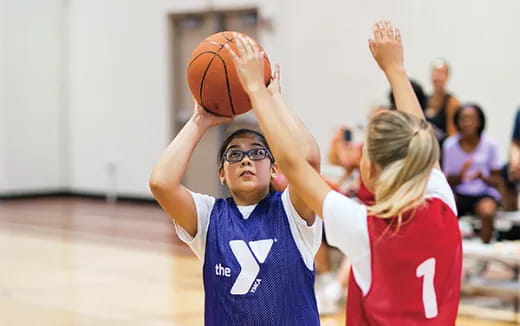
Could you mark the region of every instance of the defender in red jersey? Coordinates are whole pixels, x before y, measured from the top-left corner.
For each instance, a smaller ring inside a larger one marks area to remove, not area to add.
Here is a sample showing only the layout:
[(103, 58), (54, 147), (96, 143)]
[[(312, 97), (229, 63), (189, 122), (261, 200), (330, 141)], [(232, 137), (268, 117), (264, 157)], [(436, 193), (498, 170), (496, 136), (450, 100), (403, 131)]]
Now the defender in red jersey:
[(331, 243), (350, 255), (353, 275), (350, 280), (347, 302), (347, 313), (348, 325), (453, 325), (456, 317), (459, 298), (462, 252), (454, 199), (447, 181), (440, 170), (433, 169), (426, 190), (424, 203), (411, 212), (406, 212), (398, 228), (396, 219), (384, 219), (368, 215), (366, 207), (338, 194), (330, 194), (326, 197), (323, 211), (328, 239)]
[(462, 258), (460, 233), (457, 220), (454, 197), (444, 176), (439, 169), (439, 147), (431, 127), (426, 121), (403, 65), (403, 55), (400, 32), (388, 22), (379, 22), (374, 25), (374, 39), (369, 41), (370, 51), (391, 85), (398, 111), (382, 111), (375, 115), (368, 124), (360, 168), (362, 180), (368, 191), (374, 194), (375, 201), (367, 205), (360, 204), (333, 191), (298, 151), (298, 139), (284, 126), (291, 109), (279, 98), (271, 98), (263, 83), (263, 60), (259, 50), (251, 40), (239, 39), (238, 54), (232, 53), (242, 85), (250, 97), (256, 115), (280, 167), (291, 185), (291, 190), (297, 192), (310, 208), (323, 217), (329, 243), (337, 246), (351, 259), (353, 268), (347, 306), (347, 321), (349, 326), (378, 325), (438, 325), (446, 326), (455, 325), (459, 300)]

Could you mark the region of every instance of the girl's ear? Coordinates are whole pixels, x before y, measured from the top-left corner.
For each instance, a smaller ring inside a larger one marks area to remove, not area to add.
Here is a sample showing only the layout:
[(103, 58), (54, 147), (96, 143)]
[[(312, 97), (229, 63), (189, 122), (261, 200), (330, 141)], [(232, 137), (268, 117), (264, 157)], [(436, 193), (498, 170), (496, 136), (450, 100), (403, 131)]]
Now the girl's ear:
[(271, 181), (271, 185), (278, 191), (283, 191), (287, 188), (288, 184), (286, 179), (279, 169), (275, 162), (272, 167)]
[(277, 164), (275, 163), (274, 162), (271, 166), (271, 179), (276, 179), (280, 172)]
[(221, 184), (226, 185), (225, 175), (224, 173), (224, 169), (225, 168), (221, 167), (218, 169), (218, 173)]

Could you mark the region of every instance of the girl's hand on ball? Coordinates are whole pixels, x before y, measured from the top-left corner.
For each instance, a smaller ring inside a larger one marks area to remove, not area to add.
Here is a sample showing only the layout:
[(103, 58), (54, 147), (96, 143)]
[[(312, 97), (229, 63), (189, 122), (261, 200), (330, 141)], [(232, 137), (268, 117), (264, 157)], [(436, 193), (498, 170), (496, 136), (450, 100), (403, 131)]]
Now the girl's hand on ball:
[(208, 128), (221, 124), (230, 122), (234, 119), (231, 117), (218, 116), (207, 111), (193, 98), (194, 105), (194, 109), (193, 118), (197, 123), (201, 123), (203, 127)]
[(227, 43), (225, 47), (232, 57), (242, 86), (247, 93), (250, 93), (265, 86), (264, 81), (264, 53), (260, 51), (259, 47), (257, 45), (251, 38), (236, 34), (233, 36), (237, 46), (237, 53), (235, 53)]
[(269, 93), (270, 91), (271, 96), (279, 95), (281, 94), (280, 75), (280, 65), (276, 63), (274, 72), (270, 83), (268, 87)]

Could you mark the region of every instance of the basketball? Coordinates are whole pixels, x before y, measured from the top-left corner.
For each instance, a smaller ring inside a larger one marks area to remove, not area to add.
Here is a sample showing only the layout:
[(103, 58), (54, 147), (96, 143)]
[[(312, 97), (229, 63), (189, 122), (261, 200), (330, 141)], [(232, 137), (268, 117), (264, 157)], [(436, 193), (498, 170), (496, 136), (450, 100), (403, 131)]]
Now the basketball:
[[(242, 87), (231, 56), (224, 47), (227, 43), (236, 53), (236, 45), (233, 39), (233, 32), (229, 31), (215, 33), (202, 41), (195, 49), (192, 54), (188, 64), (187, 73), (188, 84), (193, 95), (197, 102), (206, 110), (217, 115), (230, 117), (244, 113), (251, 109), (251, 105), (248, 96)], [(266, 55), (264, 55), (264, 80), (266, 85), (270, 84), (271, 70), (270, 63)]]

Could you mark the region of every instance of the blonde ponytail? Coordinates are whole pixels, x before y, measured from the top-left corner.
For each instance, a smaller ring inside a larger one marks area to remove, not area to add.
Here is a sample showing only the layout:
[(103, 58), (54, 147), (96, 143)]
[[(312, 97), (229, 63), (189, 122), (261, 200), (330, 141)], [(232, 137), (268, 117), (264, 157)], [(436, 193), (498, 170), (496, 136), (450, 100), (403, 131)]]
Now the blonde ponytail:
[(432, 168), (439, 159), (439, 146), (429, 124), (423, 120), (402, 112), (394, 111), (386, 111), (379, 114), (369, 123), (367, 137), (367, 152), (370, 160), (382, 170), (375, 184), (376, 205), (369, 207), (369, 214), (382, 218), (397, 217), (400, 225), (403, 213), (415, 208), (423, 203), (426, 188)]

